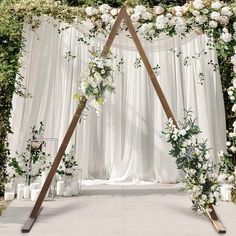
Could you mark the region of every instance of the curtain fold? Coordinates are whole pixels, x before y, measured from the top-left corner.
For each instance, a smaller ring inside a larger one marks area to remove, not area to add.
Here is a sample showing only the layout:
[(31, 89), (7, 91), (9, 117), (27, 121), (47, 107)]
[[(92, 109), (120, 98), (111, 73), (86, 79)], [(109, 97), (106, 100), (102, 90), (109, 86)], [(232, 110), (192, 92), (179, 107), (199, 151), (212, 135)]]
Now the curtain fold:
[[(169, 154), (170, 146), (161, 134), (167, 120), (166, 116), (144, 67), (135, 68), (134, 63), (139, 56), (132, 41), (123, 33), (116, 38), (112, 49), (117, 56), (113, 65), (121, 58), (125, 59), (121, 74), (117, 74), (115, 93), (111, 95), (102, 109), (101, 117), (97, 117), (96, 112), (90, 107), (86, 112), (86, 116), (77, 127), (67, 151), (74, 145), (80, 166), (83, 170), (83, 179), (110, 183), (123, 181), (135, 183), (143, 181), (173, 183), (182, 179), (181, 174), (177, 169), (175, 162)], [(14, 96), (13, 101), (12, 124), (14, 134), (9, 138), (12, 155), (16, 151), (22, 151), (29, 136), (30, 127), (37, 124), (42, 120), (45, 125), (45, 137), (57, 138), (60, 144), (76, 109), (77, 101), (72, 98), (77, 91), (82, 77), (86, 70), (86, 64), (89, 60), (89, 50), (92, 46), (100, 48), (105, 44), (105, 40), (102, 36), (91, 41), (91, 45), (87, 46), (77, 40), (83, 30), (74, 26), (58, 34), (58, 29), (67, 26), (61, 22), (57, 28), (44, 17), (37, 32), (32, 32), (29, 25), (24, 25), (25, 48), (26, 52), (22, 60), (21, 74), (25, 77), (25, 84), (33, 96), (30, 100)], [(153, 67), (160, 66), (158, 79), (175, 117), (179, 122), (183, 117), (185, 109), (191, 109), (200, 127), (203, 131), (201, 138), (208, 139), (208, 145), (212, 148), (211, 157), (213, 161), (217, 162), (217, 152), (225, 149), (226, 131), (224, 105), (219, 70), (212, 65), (217, 63), (216, 49), (210, 51), (206, 45), (208, 41), (207, 36), (191, 33), (185, 39), (173, 38), (167, 38), (156, 40), (151, 44), (143, 41), (147, 55)], [(69, 52), (74, 58), (67, 57)]]

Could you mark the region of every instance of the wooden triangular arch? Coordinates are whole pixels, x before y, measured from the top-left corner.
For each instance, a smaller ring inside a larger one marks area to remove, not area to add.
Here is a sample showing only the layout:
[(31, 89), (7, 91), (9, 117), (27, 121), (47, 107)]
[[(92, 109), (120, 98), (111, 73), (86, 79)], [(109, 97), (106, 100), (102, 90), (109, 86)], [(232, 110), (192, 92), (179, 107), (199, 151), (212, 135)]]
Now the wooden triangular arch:
[[(127, 26), (130, 33), (138, 51), (147, 71), (151, 81), (158, 96), (168, 119), (171, 118), (176, 126), (177, 125), (176, 121), (171, 110), (163, 92), (158, 82), (157, 78), (142, 46), (132, 22), (127, 12), (125, 7), (122, 7), (114, 24), (110, 34), (104, 47), (102, 51), (102, 57), (106, 57), (110, 50), (112, 44), (119, 30), (122, 21), (124, 21)], [(80, 102), (64, 138), (56, 156), (48, 175), (37, 200), (33, 208), (29, 217), (25, 223), (22, 228), (22, 233), (29, 233), (33, 225), (41, 211), (42, 207), (42, 203), (45, 197), (51, 183), (67, 147), (73, 133), (84, 109), (88, 100), (83, 95), (80, 99)], [(216, 214), (212, 205), (208, 206), (212, 209), (211, 213), (208, 213), (208, 216), (211, 221), (216, 229), (220, 233), (225, 233), (226, 231), (224, 227), (218, 218)]]

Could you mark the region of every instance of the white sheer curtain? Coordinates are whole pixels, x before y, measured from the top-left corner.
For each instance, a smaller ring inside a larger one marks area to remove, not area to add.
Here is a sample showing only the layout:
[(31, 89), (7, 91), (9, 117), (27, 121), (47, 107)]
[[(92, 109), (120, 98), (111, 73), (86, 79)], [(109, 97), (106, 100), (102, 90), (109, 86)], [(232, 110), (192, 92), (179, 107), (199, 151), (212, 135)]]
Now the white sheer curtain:
[[(137, 183), (141, 181), (176, 182), (182, 177), (177, 169), (174, 161), (169, 155), (170, 145), (166, 143), (161, 134), (167, 120), (158, 98), (147, 75), (144, 66), (138, 69), (134, 68), (134, 63), (139, 56), (133, 42), (122, 34), (114, 41), (113, 50), (117, 55), (116, 63), (120, 58), (124, 59), (123, 73), (117, 76), (115, 93), (111, 96), (103, 107), (101, 117), (97, 117), (95, 111), (91, 108), (86, 112), (88, 116), (78, 125), (69, 146), (74, 145), (80, 166), (83, 170), (83, 179), (94, 180), (107, 180), (107, 183), (126, 181)], [(10, 136), (10, 142), (12, 154), (17, 150), (21, 152), (29, 135), (30, 127), (42, 121), (45, 125), (45, 137), (58, 138), (60, 145), (77, 105), (77, 101), (73, 99), (73, 95), (77, 92), (81, 77), (86, 68), (86, 64), (89, 60), (89, 50), (92, 46), (86, 46), (78, 40), (82, 29), (72, 27), (58, 34), (58, 28), (66, 26), (62, 22), (59, 27), (55, 27), (44, 18), (40, 27), (36, 32), (32, 32), (29, 26), (25, 24), (24, 31), (26, 53), (22, 60), (21, 74), (25, 77), (25, 82), (33, 97), (29, 99), (24, 99), (14, 95), (13, 104), (12, 123), (14, 135)], [(158, 78), (171, 108), (177, 120), (182, 120), (185, 109), (191, 108), (203, 133), (201, 138), (208, 139), (208, 144), (212, 149), (212, 159), (217, 162), (217, 152), (225, 148), (225, 115), (219, 70), (213, 71), (212, 63), (217, 63), (216, 50), (209, 50), (206, 46), (208, 38), (204, 35), (191, 34), (186, 38), (182, 40), (178, 38), (164, 38), (151, 43), (143, 42), (149, 59), (153, 66), (160, 65), (160, 73)], [(105, 41), (102, 37), (92, 41), (92, 45), (101, 48)], [(73, 60), (65, 57), (69, 51), (77, 57)]]

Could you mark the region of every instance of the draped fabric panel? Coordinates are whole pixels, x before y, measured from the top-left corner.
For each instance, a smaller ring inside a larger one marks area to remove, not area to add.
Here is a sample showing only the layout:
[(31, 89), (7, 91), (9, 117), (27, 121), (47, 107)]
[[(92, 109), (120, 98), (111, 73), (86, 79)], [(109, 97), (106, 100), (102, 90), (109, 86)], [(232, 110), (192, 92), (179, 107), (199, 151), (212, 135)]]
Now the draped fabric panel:
[[(129, 182), (152, 181), (173, 183), (181, 179), (181, 173), (177, 170), (175, 162), (169, 154), (170, 146), (165, 140), (161, 132), (164, 128), (167, 121), (165, 114), (144, 67), (135, 68), (134, 64), (139, 55), (132, 41), (124, 33), (117, 37), (112, 48), (117, 57), (114, 61), (114, 67), (122, 57), (125, 62), (121, 69), (121, 73), (117, 73), (115, 94), (110, 95), (102, 109), (101, 117), (97, 117), (95, 110), (88, 106), (82, 121), (77, 127), (67, 151), (74, 145), (80, 166), (83, 170), (83, 178), (87, 180), (100, 180), (107, 183), (111, 183), (123, 181)], [(82, 77), (86, 70), (86, 65), (90, 56), (88, 51), (93, 47), (101, 49), (106, 40), (102, 37), (90, 41), (91, 45), (85, 45), (77, 39), (81, 37), (82, 28), (72, 27), (58, 34), (58, 29), (67, 26), (61, 23), (56, 27), (44, 17), (40, 27), (36, 32), (31, 31), (30, 26), (25, 23), (24, 32), (26, 53), (22, 59), (21, 73), (25, 78), (25, 84), (33, 96), (30, 100), (14, 96), (13, 103), (12, 124), (14, 135), (10, 135), (10, 143), (12, 154), (17, 150), (22, 151), (29, 136), (30, 127), (42, 121), (45, 125), (45, 137), (58, 138), (59, 144), (61, 143), (78, 103), (73, 97), (77, 91)], [(216, 50), (211, 50), (206, 47), (208, 40), (207, 36), (192, 33), (182, 40), (178, 37), (172, 38), (163, 37), (151, 43), (142, 41), (148, 57), (153, 67), (160, 65), (158, 79), (176, 119), (181, 122), (184, 114), (184, 109), (191, 109), (200, 127), (203, 131), (201, 138), (208, 139), (208, 145), (212, 148), (211, 157), (213, 161), (217, 161), (217, 152), (225, 148), (225, 117), (222, 91), (219, 71), (214, 69), (213, 65), (217, 63), (217, 57)], [(69, 53), (77, 58), (70, 58)]]

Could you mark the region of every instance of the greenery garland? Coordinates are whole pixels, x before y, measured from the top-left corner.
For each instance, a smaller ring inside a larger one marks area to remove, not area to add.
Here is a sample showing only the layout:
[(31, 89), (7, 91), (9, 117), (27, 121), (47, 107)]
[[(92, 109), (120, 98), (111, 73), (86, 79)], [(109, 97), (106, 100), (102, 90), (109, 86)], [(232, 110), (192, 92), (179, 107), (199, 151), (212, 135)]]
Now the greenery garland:
[(188, 192), (191, 198), (193, 204), (192, 207), (193, 212), (200, 214), (204, 213), (205, 214), (210, 210), (208, 205), (215, 205), (220, 195), (220, 189), (219, 191), (220, 184), (217, 178), (217, 173), (215, 173), (216, 165), (211, 162), (209, 158), (209, 149), (206, 145), (206, 141), (199, 142), (198, 136), (201, 132), (199, 128), (195, 123), (195, 120), (192, 119), (191, 112), (187, 110), (182, 124), (179, 124), (177, 128), (176, 126), (170, 118), (163, 133), (165, 133), (166, 141), (171, 143), (172, 147), (170, 153), (176, 160), (177, 168), (183, 170), (185, 174), (185, 188)]
[[(223, 158), (231, 161), (235, 167), (236, 161), (235, 157), (236, 149), (236, 125), (235, 121), (236, 103), (236, 60), (234, 59), (236, 42), (236, 3), (224, 3), (217, 0), (213, 1), (209, 0), (195, 0), (182, 6), (166, 6), (168, 1), (160, 1), (159, 6), (152, 7), (158, 1), (134, 1), (136, 0), (120, 1), (111, 1), (117, 4), (125, 4), (128, 8), (128, 12), (138, 32), (147, 40), (152, 40), (159, 37), (163, 34), (171, 36), (176, 35), (183, 37), (190, 31), (195, 31), (208, 34), (212, 41), (212, 45), (209, 46), (215, 45), (217, 49), (225, 101), (228, 135), (228, 149), (224, 156), (231, 158)], [(108, 5), (102, 5), (96, 8), (86, 6), (94, 6), (94, 1), (77, 1), (73, 3), (80, 2), (81, 7), (71, 7), (59, 1), (47, 0), (3, 0), (0, 4), (0, 156), (0, 195), (3, 191), (4, 183), (6, 179), (6, 174), (5, 169), (7, 156), (9, 155), (7, 135), (11, 130), (9, 122), (10, 114), (12, 106), (11, 102), (13, 93), (16, 92), (23, 96), (26, 93), (21, 85), (21, 76), (16, 76), (20, 65), (19, 62), (20, 53), (23, 47), (23, 42), (21, 33), (24, 21), (26, 21), (32, 25), (32, 29), (37, 28), (41, 22), (35, 16), (47, 15), (57, 20), (66, 22), (70, 24), (74, 23), (81, 24), (90, 29), (85, 38), (95, 37), (101, 33), (106, 35), (110, 32), (112, 25), (118, 13), (118, 9), (113, 8)], [(138, 4), (146, 4), (142, 5), (135, 6)], [(232, 102), (233, 106), (229, 104)]]

